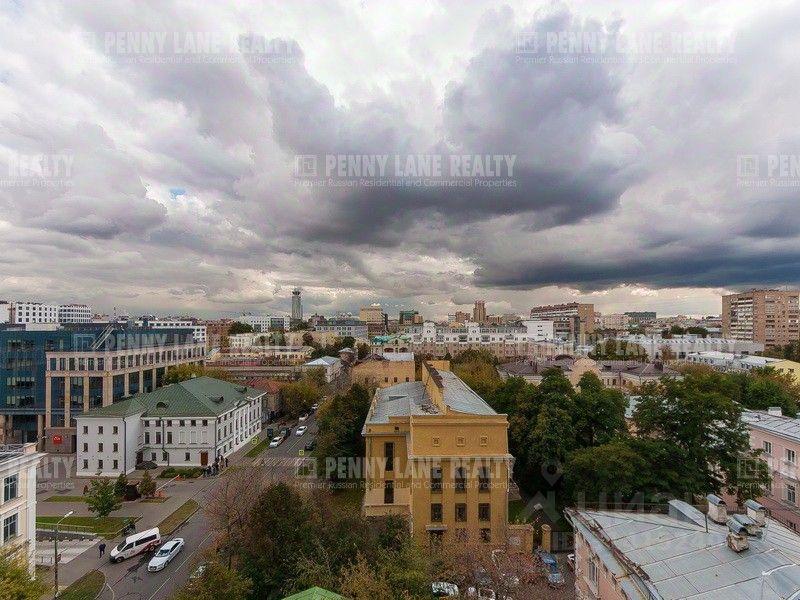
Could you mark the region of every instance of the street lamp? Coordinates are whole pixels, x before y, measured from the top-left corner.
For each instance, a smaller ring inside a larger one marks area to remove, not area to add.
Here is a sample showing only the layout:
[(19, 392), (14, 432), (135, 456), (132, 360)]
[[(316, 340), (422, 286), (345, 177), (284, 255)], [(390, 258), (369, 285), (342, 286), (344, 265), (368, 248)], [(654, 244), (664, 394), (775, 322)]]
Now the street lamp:
[(59, 589), (58, 586), (58, 564), (59, 560), (58, 553), (58, 529), (59, 525), (63, 520), (72, 515), (75, 511), (70, 511), (55, 523), (54, 557), (54, 600), (57, 598)]

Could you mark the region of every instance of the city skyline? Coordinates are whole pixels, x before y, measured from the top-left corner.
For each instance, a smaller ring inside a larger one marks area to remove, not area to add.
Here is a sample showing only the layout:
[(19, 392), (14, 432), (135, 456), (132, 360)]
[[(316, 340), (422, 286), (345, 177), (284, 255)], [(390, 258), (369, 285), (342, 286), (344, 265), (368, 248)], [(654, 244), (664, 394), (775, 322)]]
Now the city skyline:
[[(78, 3), (11, 3), (2, 9), (0, 160), (0, 298), (78, 299), (104, 310), (221, 315), (247, 310), (290, 310), (291, 287), (303, 287), (305, 313), (351, 311), (372, 300), (439, 318), (485, 296), (489, 312), (525, 312), (530, 306), (565, 301), (593, 302), (600, 312), (652, 309), (662, 314), (717, 314), (720, 295), (745, 288), (798, 284), (800, 251), (791, 193), (798, 182), (796, 144), (779, 131), (790, 131), (799, 117), (782, 98), (796, 95), (789, 73), (797, 43), (791, 24), (800, 16), (797, 5), (700, 4), (659, 11), (612, 2), (558, 4), (515, 2), (492, 5), (410, 5), (401, 10), (379, 3), (353, 1), (309, 11), (303, 7), (269, 3), (240, 10), (210, 5), (137, 7), (121, 2), (100, 7)], [(504, 188), (433, 187), (420, 192), (374, 185), (310, 187), (307, 174), (389, 160), (387, 166), (406, 175), (440, 157), (452, 169), (454, 155), (480, 173), (503, 178)], [(636, 40), (646, 57), (627, 50), (607, 61), (551, 60), (583, 57), (558, 35), (567, 31), (582, 42)], [(49, 41), (46, 52), (31, 52), (30, 31)], [(667, 50), (650, 49), (664, 37)], [(53, 112), (52, 97), (65, 99)], [(530, 60), (551, 59), (532, 68)]]

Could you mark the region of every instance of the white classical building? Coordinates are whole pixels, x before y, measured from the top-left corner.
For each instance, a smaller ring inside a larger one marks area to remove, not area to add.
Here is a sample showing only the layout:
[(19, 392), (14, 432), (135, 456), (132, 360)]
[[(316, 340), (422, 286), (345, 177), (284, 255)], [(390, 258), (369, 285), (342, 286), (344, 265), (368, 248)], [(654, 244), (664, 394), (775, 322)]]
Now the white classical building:
[(425, 322), (420, 328), (412, 331), (412, 343), (416, 344), (433, 343), (446, 343), (482, 344), (505, 343), (512, 344), (543, 341), (552, 341), (554, 337), (554, 321), (542, 320), (524, 320), (520, 326), (483, 325), (473, 322), (468, 322), (462, 327), (442, 326), (430, 321)]
[(326, 381), (329, 383), (338, 377), (345, 365), (341, 359), (336, 357), (324, 356), (308, 362), (303, 365), (303, 370), (308, 370), (317, 368), (321, 368), (325, 373)]
[(44, 454), (36, 452), (35, 443), (23, 445), (0, 446), (0, 482), (2, 486), (0, 501), (0, 552), (23, 553), (30, 572), (34, 573), (36, 549), (36, 505), (37, 467)]
[(260, 432), (263, 391), (207, 377), (199, 377), (160, 388), (153, 392), (136, 396), (77, 416), (77, 476), (115, 476), (133, 471), (137, 462), (148, 461), (163, 466), (205, 466), (211, 464), (219, 457), (225, 457), (241, 448)]

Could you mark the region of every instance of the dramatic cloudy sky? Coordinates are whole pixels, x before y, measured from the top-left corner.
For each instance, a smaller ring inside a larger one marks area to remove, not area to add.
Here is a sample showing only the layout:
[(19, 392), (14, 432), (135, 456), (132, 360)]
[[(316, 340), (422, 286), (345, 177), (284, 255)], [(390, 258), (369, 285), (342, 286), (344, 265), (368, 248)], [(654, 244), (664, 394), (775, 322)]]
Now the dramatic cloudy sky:
[[(800, 155), (800, 2), (467, 2), (361, 1), (192, 2), (106, 0), (94, 2), (4, 2), (0, 17), (0, 298), (90, 302), (99, 309), (210, 315), (288, 309), (291, 287), (303, 287), (306, 312), (355, 310), (365, 302), (382, 301), (392, 313), (404, 306), (437, 318), (485, 297), (490, 312), (524, 312), (534, 304), (573, 299), (592, 301), (604, 312), (649, 308), (664, 313), (719, 313), (721, 292), (757, 285), (795, 285), (800, 282), (800, 219), (797, 172), (770, 170), (770, 160)], [(312, 186), (296, 173), (299, 155), (399, 155), (503, 154), (515, 157), (511, 188)], [(559, 51), (548, 43), (563, 33), (609, 43), (603, 52)], [(212, 51), (188, 52), (195, 39), (214, 40)], [(152, 51), (135, 46), (142, 35), (164, 42)]]

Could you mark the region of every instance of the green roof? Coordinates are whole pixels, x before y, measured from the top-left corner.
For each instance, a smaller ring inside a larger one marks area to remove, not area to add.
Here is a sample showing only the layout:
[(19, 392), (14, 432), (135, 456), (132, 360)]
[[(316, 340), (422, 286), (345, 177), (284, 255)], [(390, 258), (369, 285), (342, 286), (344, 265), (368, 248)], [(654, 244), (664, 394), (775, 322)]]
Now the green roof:
[(217, 379), (203, 376), (168, 385), (148, 393), (141, 393), (127, 399), (116, 402), (108, 406), (96, 408), (75, 417), (125, 417), (145, 412), (147, 417), (214, 417), (229, 411), (241, 403), (264, 394), (265, 392), (254, 388), (230, 383)]
[(283, 600), (345, 600), (344, 597), (324, 589), (317, 587), (313, 587), (304, 591), (284, 598)]

